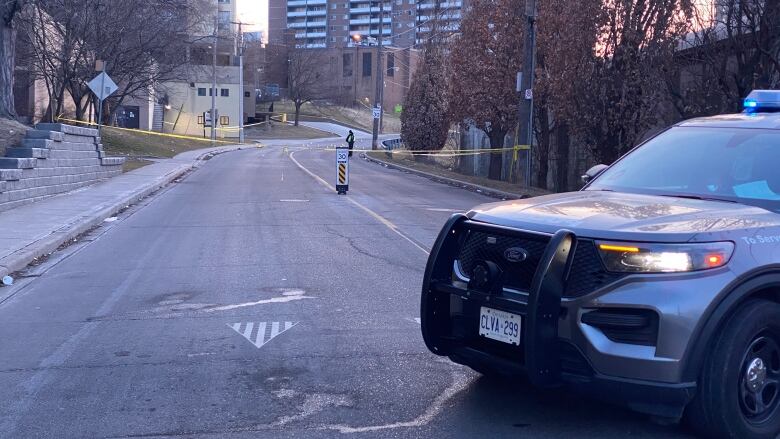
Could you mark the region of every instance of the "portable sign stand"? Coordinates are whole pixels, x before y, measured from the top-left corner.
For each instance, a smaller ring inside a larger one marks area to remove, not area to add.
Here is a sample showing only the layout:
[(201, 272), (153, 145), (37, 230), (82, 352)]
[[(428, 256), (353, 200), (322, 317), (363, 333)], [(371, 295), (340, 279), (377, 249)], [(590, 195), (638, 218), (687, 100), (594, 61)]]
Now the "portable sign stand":
[(339, 195), (346, 194), (349, 188), (349, 151), (348, 147), (342, 146), (336, 148), (336, 157), (337, 179), (336, 190)]

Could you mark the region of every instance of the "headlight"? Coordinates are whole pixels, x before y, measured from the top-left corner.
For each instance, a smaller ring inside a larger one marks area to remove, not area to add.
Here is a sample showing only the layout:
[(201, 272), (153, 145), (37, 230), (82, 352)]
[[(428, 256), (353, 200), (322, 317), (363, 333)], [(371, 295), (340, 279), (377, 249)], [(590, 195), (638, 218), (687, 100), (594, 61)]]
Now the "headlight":
[(685, 272), (717, 268), (725, 265), (729, 260), (733, 252), (734, 244), (730, 242), (725, 242), (686, 244), (661, 244), (598, 242), (598, 247), (603, 261), (608, 271), (619, 272), (654, 273)]

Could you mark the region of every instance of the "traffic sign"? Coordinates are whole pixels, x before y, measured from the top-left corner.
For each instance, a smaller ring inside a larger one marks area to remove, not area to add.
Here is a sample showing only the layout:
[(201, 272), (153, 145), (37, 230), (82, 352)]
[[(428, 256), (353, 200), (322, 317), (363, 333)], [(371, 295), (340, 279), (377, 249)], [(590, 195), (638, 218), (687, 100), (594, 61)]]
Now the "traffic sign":
[(533, 90), (531, 89), (526, 89), (525, 92), (525, 99), (528, 100), (532, 100), (533, 98)]
[(337, 181), (336, 188), (338, 194), (346, 194), (349, 188), (349, 151), (348, 147), (341, 146), (336, 148), (336, 167), (337, 173), (336, 177)]
[(98, 98), (101, 102), (116, 91), (118, 87), (112, 79), (104, 72), (102, 72), (94, 78), (87, 84), (88, 86)]
[(379, 107), (373, 107), (372, 110), (373, 119), (380, 119), (381, 113), (381, 108)]

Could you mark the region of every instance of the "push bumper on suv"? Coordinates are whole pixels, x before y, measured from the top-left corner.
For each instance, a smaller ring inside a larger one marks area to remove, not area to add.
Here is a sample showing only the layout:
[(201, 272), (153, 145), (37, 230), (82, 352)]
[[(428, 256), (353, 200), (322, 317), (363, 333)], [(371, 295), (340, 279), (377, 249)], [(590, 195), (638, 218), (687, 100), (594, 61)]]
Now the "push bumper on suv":
[[(605, 376), (594, 371), (588, 360), (576, 345), (559, 337), (559, 320), (568, 310), (561, 305), (569, 279), (583, 277), (576, 267), (587, 266), (588, 243), (579, 240), (572, 231), (560, 230), (552, 236), (527, 232), (469, 220), (465, 215), (453, 215), (440, 233), (429, 256), (423, 284), (421, 306), (422, 335), (427, 346), (433, 353), (449, 357), (454, 361), (481, 371), (513, 376), (526, 376), (535, 386), (548, 387), (565, 385), (573, 389), (628, 406), (637, 411), (667, 417), (680, 417), (685, 406), (695, 394), (695, 383), (672, 384)], [(490, 340), (478, 334), (479, 312), (483, 306), (523, 316), (521, 341), (518, 346)], [(519, 244), (533, 249), (528, 256), (529, 261), (516, 269), (506, 270), (496, 263), (497, 256), (483, 249), (470, 247), (466, 237), (470, 235), (488, 239), (506, 239), (509, 245)], [(467, 250), (469, 276), (457, 275), (462, 265), (455, 262), (462, 253)], [(605, 273), (599, 281), (606, 282), (612, 280)], [(579, 245), (583, 251), (575, 251)]]

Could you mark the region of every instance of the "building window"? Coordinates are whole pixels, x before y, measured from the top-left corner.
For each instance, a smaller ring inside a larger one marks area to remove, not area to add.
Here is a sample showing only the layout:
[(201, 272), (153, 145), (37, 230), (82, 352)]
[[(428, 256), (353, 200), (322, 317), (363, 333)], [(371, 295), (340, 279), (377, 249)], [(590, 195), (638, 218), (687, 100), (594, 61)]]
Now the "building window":
[(349, 14), (346, 14), (343, 16), (345, 20), (348, 20), (349, 18)]
[(343, 77), (352, 77), (353, 73), (353, 58), (351, 53), (343, 53), (343, 65), (342, 67)]
[(332, 3), (331, 5), (331, 9), (337, 9), (338, 5), (336, 3)]
[(228, 126), (229, 124), (229, 116), (219, 116), (219, 121), (220, 125), (224, 126)]
[(348, 25), (344, 25), (343, 28), (344, 31), (348, 31)]
[(226, 4), (230, 4), (232, 2), (229, 0), (218, 0), (218, 3)]
[(246, 98), (250, 98), (251, 96), (251, 92), (247, 91), (244, 92), (244, 97)]
[(198, 88), (197, 92), (198, 94), (198, 96), (206, 96), (206, 88)]
[(231, 19), (231, 12), (229, 11), (218, 11), (219, 16), (218, 17), (220, 26), (221, 25), (227, 25), (230, 23)]
[(394, 61), (394, 53), (388, 53), (387, 56), (387, 71), (386, 73), (388, 77), (394, 77), (395, 68)]
[(223, 97), (229, 97), (229, 89), (225, 88), (222, 88), (220, 91), (220, 95)]
[(372, 74), (372, 54), (370, 53), (365, 53), (363, 54), (362, 63), (362, 76), (365, 77), (370, 77)]

